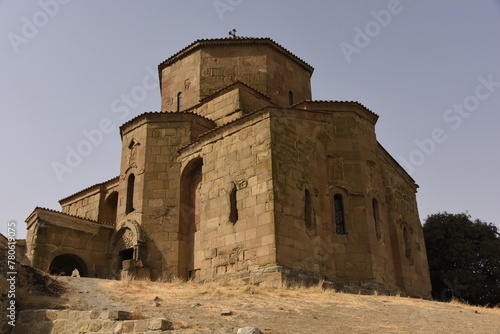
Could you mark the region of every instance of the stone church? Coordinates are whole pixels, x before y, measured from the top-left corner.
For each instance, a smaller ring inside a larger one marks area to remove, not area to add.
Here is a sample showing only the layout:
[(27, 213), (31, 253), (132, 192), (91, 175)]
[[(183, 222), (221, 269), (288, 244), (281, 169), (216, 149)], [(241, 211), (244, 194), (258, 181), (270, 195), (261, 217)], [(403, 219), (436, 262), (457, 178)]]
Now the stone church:
[(76, 267), (82, 276), (109, 278), (129, 276), (147, 276), (154, 280), (178, 277), (200, 282), (220, 279), (239, 280), (252, 284), (280, 285), (285, 283), (324, 280), (339, 285), (376, 286), (409, 295), (427, 297), (431, 290), (425, 245), (417, 208), (415, 182), (377, 141), (374, 131), (378, 116), (358, 102), (312, 100), (310, 79), (314, 68), (269, 38), (232, 38), (197, 40), (158, 65), (161, 96), (161, 111), (144, 113), (120, 126), (122, 144), (121, 165), (118, 177), (89, 187), (60, 200), (61, 212), (37, 207), (27, 219), (27, 256), (32, 266), (53, 274), (69, 274)]

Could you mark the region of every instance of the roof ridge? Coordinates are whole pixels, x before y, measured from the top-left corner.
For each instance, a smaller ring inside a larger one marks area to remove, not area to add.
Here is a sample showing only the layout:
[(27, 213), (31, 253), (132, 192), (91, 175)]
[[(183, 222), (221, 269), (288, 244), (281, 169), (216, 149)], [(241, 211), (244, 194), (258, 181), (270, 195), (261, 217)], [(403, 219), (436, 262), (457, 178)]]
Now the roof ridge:
[(37, 206), (33, 211), (34, 212), (39, 209), (40, 210), (42, 210), (55, 213), (65, 215), (74, 218), (76, 218), (103, 225), (115, 226), (116, 224), (117, 223), (112, 223), (101, 221), (96, 220), (67, 213), (60, 211), (55, 210)]
[(91, 189), (92, 188), (106, 184), (119, 179), (119, 175), (108, 180), (101, 182), (85, 188), (79, 191), (65, 197), (59, 200), (59, 204), (62, 201), (66, 200), (78, 194)]
[(269, 100), (271, 100), (271, 98), (265, 94), (242, 81), (240, 80), (238, 80), (224, 87), (205, 97), (200, 100), (200, 103), (203, 103), (207, 100), (229, 88), (238, 84), (240, 84), (258, 93), (264, 97)]
[(212, 120), (204, 116), (188, 111), (152, 111), (148, 112), (145, 112), (136, 116), (122, 124), (120, 127), (120, 135), (121, 133), (121, 128), (124, 126), (129, 124), (142, 117), (146, 115), (161, 114), (186, 114), (195, 115), (207, 120), (213, 122)]
[(201, 138), (207, 135), (227, 126), (229, 126), (239, 121), (250, 117), (265, 109), (273, 106), (269, 105), (268, 106), (264, 106), (259, 108), (231, 121), (228, 122), (209, 130), (199, 135), (196, 139), (185, 145), (179, 148), (178, 151), (179, 152), (194, 144), (195, 144), (201, 140)]
[(369, 112), (377, 116), (379, 116), (379, 115), (375, 113), (370, 109), (361, 103), (357, 101), (339, 100), (304, 100), (299, 102), (292, 105), (288, 106), (288, 108), (293, 108), (300, 105), (304, 103), (352, 103), (356, 104), (360, 106)]
[(272, 39), (268, 37), (227, 37), (223, 38), (203, 39), (198, 39), (166, 59), (157, 66), (159, 70), (167, 65), (172, 62), (182, 54), (190, 51), (196, 49), (197, 45), (201, 45), (204, 43), (236, 43), (234, 42), (247, 43), (253, 42), (262, 43), (268, 43), (276, 47), (296, 60), (301, 63), (306, 67), (312, 72), (314, 69), (312, 66), (296, 55)]

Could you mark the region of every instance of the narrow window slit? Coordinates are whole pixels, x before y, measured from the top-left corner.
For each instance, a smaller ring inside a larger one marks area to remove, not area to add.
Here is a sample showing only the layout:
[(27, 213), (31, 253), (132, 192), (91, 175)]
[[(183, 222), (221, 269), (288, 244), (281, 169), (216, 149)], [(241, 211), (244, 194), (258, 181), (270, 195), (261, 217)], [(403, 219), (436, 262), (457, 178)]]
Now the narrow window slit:
[(336, 234), (340, 234), (341, 235), (346, 234), (345, 221), (344, 207), (343, 200), (342, 196), (340, 194), (336, 194), (335, 196), (334, 194), (334, 214), (335, 218)]
[(234, 183), (229, 196), (230, 208), (229, 221), (234, 224), (237, 222), (238, 218), (237, 198), (237, 188), (235, 184)]

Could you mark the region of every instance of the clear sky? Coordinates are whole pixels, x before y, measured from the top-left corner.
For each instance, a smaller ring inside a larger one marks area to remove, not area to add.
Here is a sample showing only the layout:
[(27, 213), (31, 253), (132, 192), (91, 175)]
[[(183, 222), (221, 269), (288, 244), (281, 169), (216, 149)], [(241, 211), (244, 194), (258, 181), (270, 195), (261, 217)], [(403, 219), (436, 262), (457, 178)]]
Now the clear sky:
[[(58, 200), (94, 184), (119, 175), (120, 147), (119, 125), (143, 112), (160, 110), (160, 94), (150, 73), (155, 74), (159, 63), (197, 39), (226, 37), (233, 27), (239, 36), (270, 37), (316, 68), (312, 80), (313, 99), (359, 101), (380, 116), (376, 129), (379, 142), (403, 165), (419, 185), (418, 202), (421, 222), (430, 214), (442, 211), (457, 213), (468, 211), (472, 217), (500, 225), (500, 130), (500, 0), (376, 0), (367, 1), (227, 0), (140, 1), (54, 0), (0, 0), (0, 39), (1, 165), (0, 232), (6, 234), (8, 221), (17, 220), (18, 238), (25, 237), (25, 219), (36, 206), (60, 210)], [(91, 146), (85, 146), (86, 136), (107, 119), (112, 131), (95, 138)], [(115, 112), (117, 104), (123, 106), (123, 96), (133, 94), (127, 116)], [(87, 155), (67, 162), (68, 151), (79, 150)], [(53, 165), (64, 165), (71, 169), (58, 176)]]

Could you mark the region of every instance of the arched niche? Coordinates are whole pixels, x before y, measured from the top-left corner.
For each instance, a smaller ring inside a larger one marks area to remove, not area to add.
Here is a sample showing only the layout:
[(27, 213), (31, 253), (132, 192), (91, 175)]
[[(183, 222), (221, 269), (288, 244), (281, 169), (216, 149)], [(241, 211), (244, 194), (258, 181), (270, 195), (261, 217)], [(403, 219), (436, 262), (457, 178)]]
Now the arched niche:
[(74, 269), (77, 269), (81, 277), (88, 277), (88, 269), (85, 261), (78, 256), (70, 253), (66, 253), (61, 255), (55, 256), (51, 262), (49, 268), (49, 273), (52, 275), (71, 276)]
[(135, 262), (142, 261), (144, 266), (146, 247), (146, 236), (136, 221), (132, 220), (126, 220), (117, 225), (117, 229), (112, 239), (111, 248), (111, 268), (115, 276), (119, 276), (121, 270), (123, 270), (123, 261), (132, 260)]
[(200, 269), (198, 265), (199, 259), (195, 259), (195, 254), (199, 247), (199, 244), (196, 237), (201, 228), (201, 197), (202, 173), (203, 159), (198, 157), (190, 161), (183, 170), (181, 177), (180, 202), (180, 208), (179, 231), (181, 238), (179, 248), (179, 276), (185, 278), (195, 278), (196, 272)]
[(117, 191), (113, 191), (108, 195), (104, 201), (104, 206), (103, 204), (102, 212), (99, 218), (99, 220), (107, 223), (115, 223), (116, 221), (117, 213), (118, 197), (118, 193)]

